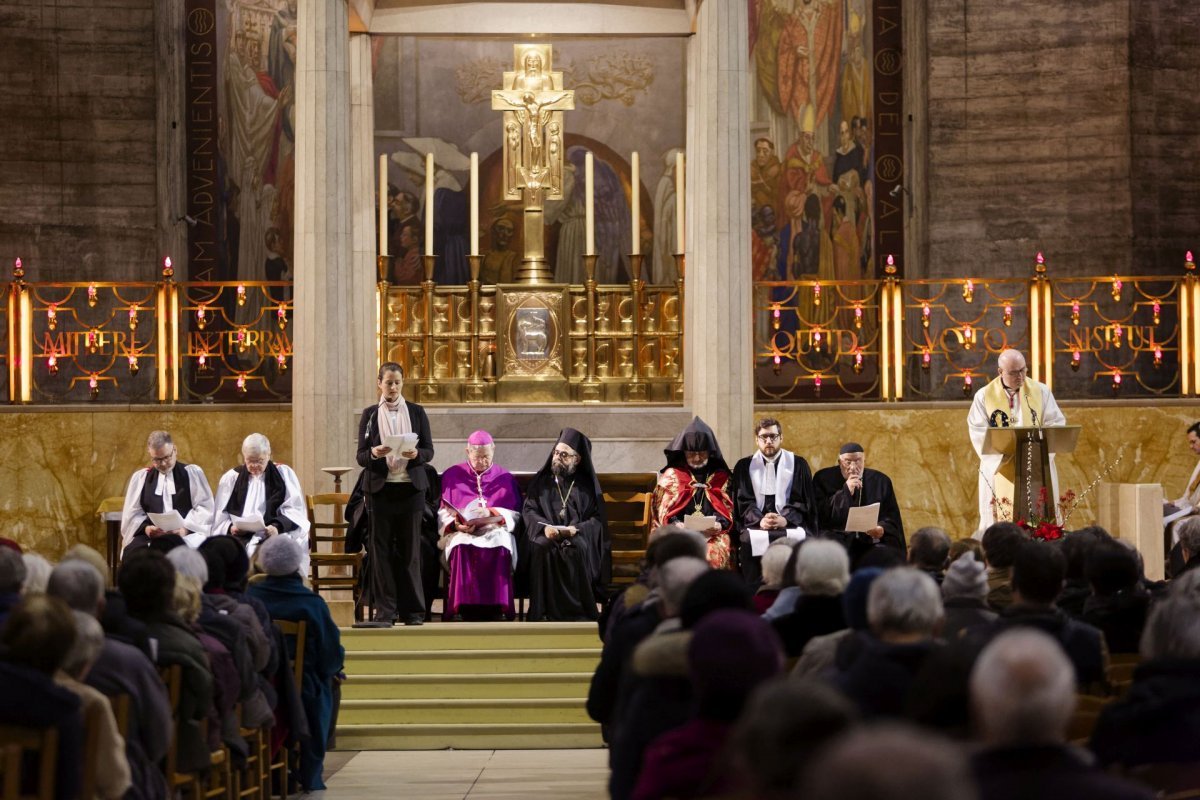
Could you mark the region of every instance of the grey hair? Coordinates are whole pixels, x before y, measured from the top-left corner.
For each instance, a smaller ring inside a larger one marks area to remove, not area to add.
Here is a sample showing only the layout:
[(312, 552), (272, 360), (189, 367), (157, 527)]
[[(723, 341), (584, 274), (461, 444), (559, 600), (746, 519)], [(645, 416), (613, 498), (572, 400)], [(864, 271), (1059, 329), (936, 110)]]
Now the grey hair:
[(1143, 660), (1160, 659), (1182, 659), (1193, 660), (1200, 659), (1200, 597), (1193, 593), (1173, 592), (1156, 604), (1143, 630), (1139, 649)]
[(104, 596), (104, 581), (98, 570), (88, 562), (77, 559), (63, 561), (53, 569), (48, 580), (46, 591), (48, 595), (59, 597), (73, 610), (95, 615)]
[(36, 553), (23, 553), (22, 557), (26, 571), (25, 577), (20, 591), (23, 596), (36, 593), (44, 593), (52, 568), (50, 562), (42, 556)]
[(884, 632), (902, 634), (923, 634), (934, 635), (944, 615), (941, 593), (935, 581), (926, 573), (912, 567), (896, 567), (887, 570), (872, 583), (868, 594), (867, 615), (871, 630), (878, 636)]
[(200, 553), (189, 546), (172, 548), (167, 554), (167, 558), (174, 566), (178, 575), (183, 575), (194, 578), (202, 586), (208, 582), (208, 570), (207, 563)]
[(1183, 548), (1187, 550), (1191, 557), (1200, 557), (1200, 516), (1191, 516), (1179, 522), (1176, 527), (1179, 540)]
[(804, 595), (836, 596), (841, 594), (849, 582), (849, 560), (846, 549), (842, 545), (830, 540), (817, 539), (803, 543), (797, 556), (795, 571), (796, 584)]
[(87, 669), (98, 657), (103, 647), (105, 639), (104, 632), (96, 618), (90, 613), (79, 610), (72, 610), (74, 620), (76, 635), (61, 668), (69, 675), (78, 680), (82, 679)]
[(174, 444), (172, 438), (169, 432), (161, 430), (157, 430), (150, 433), (147, 439), (147, 447), (152, 450), (156, 450), (168, 445)]
[(686, 591), (698, 577), (710, 569), (709, 564), (704, 559), (688, 556), (681, 556), (670, 560), (659, 568), (658, 587), (665, 618), (678, 616)]
[(20, 592), (26, 577), (27, 569), (22, 554), (8, 547), (0, 547), (0, 593), (7, 593)]
[(264, 435), (260, 433), (252, 433), (243, 440), (241, 447), (241, 452), (243, 456), (250, 455), (260, 455), (269, 457), (271, 454), (271, 445), (268, 438)]
[(1168, 591), (1169, 595), (1192, 595), (1200, 598), (1200, 570), (1190, 570), (1171, 580), (1168, 585)]
[(289, 536), (281, 534), (268, 538), (259, 548), (257, 552), (257, 559), (264, 572), (272, 576), (283, 576), (298, 573), (303, 557), (303, 553), (299, 544)]
[(764, 586), (777, 587), (781, 585), (784, 571), (794, 549), (793, 539), (782, 539), (771, 544), (763, 554), (761, 564)]
[(1000, 634), (983, 650), (972, 671), (970, 679), (970, 696), (977, 724), (985, 741), (994, 745), (1011, 744), (1059, 743), (1064, 740), (1067, 726), (1076, 706), (1076, 682), (1074, 669), (1060, 644), (1039, 629), (1019, 628)]

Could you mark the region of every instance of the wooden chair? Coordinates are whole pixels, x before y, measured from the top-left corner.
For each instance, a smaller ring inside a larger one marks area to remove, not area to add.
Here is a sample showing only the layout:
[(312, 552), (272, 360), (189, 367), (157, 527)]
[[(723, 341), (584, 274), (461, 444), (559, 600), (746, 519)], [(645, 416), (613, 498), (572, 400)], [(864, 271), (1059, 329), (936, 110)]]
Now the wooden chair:
[(171, 738), (164, 765), (164, 775), (172, 797), (181, 791), (191, 791), (194, 775), (177, 772), (179, 728), (180, 722), (178, 716), (182, 682), (182, 667), (177, 664), (159, 667), (159, 675), (167, 689), (172, 718)]
[[(344, 519), (344, 509), (349, 500), (349, 495), (344, 493), (306, 495), (307, 514), (310, 524), (309, 542), (310, 546), (310, 579), (313, 591), (319, 594), (321, 590), (347, 590), (351, 592), (355, 605), (355, 620), (362, 619), (361, 597), (363, 553), (344, 553), (345, 540), (349, 525)], [(324, 508), (330, 509), (332, 522), (318, 520), (318, 511)], [(321, 552), (319, 543), (330, 543), (331, 552)]]
[(97, 778), (101, 716), (98, 709), (93, 708), (86, 712), (84, 720), (84, 746), (82, 763), (81, 798), (94, 798), (97, 794)]
[(1091, 736), (1100, 715), (1106, 705), (1114, 698), (1089, 695), (1078, 695), (1076, 710), (1068, 724), (1067, 737), (1070, 742), (1081, 745), (1086, 745)]
[(613, 567), (612, 582), (614, 586), (632, 584), (640, 573), (648, 538), (651, 516), (651, 505), (656, 476), (652, 473), (609, 473), (600, 476), (608, 522)]
[[(294, 636), (296, 641), (295, 655), (292, 661), (292, 671), (297, 691), (301, 691), (303, 670), (307, 623), (303, 621), (293, 621), (278, 619), (272, 619), (273, 623), (285, 637)], [(289, 751), (286, 743), (280, 749), (277, 757), (269, 765), (267, 772), (268, 782), (273, 782), (275, 774), (279, 774), (280, 786), (280, 797), (284, 800), (288, 797), (289, 763)]]
[[(0, 747), (4, 747), (4, 766), (3, 783), (5, 800), (53, 800), (56, 792), (56, 774), (59, 738), (58, 730), (53, 727), (42, 729), (0, 725)], [(35, 794), (21, 794), (20, 784), (22, 759), (25, 753), (35, 754), (38, 765)]]

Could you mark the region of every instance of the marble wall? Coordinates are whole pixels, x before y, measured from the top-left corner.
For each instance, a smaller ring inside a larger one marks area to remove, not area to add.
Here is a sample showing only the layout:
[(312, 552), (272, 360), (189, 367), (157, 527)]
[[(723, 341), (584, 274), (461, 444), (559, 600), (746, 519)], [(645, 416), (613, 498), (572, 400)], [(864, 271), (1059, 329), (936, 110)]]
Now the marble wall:
[(240, 443), (249, 432), (262, 432), (272, 441), (273, 459), (287, 463), (292, 457), (291, 413), (287, 406), (227, 408), (199, 407), (141, 408), (57, 408), (43, 411), (9, 406), (0, 410), (0, 487), (0, 533), (54, 560), (76, 542), (83, 542), (105, 552), (105, 531), (95, 512), (106, 497), (123, 496), (131, 473), (147, 464), (145, 438), (154, 428), (171, 431), (182, 460), (200, 465), (214, 488), (222, 473), (239, 463)]
[[(926, 525), (941, 525), (955, 538), (972, 534), (978, 522), (977, 493), (978, 460), (967, 436), (966, 419), (969, 402), (914, 406), (882, 405), (809, 406), (790, 409), (759, 407), (760, 414), (778, 418), (784, 427), (786, 446), (804, 456), (814, 470), (835, 464), (838, 448), (846, 441), (856, 441), (864, 446), (868, 467), (886, 472), (894, 482), (907, 532)], [(1072, 489), (1080, 496), (1106, 466), (1122, 458), (1105, 480), (1126, 483), (1161, 483), (1167, 499), (1179, 496), (1196, 463), (1186, 444), (1186, 427), (1200, 417), (1195, 403), (1168, 401), (1152, 404), (1116, 401), (1104, 405), (1064, 402), (1062, 406), (1069, 423), (1083, 426), (1076, 453), (1057, 458), (1060, 492)], [(1097, 488), (1080, 501), (1067, 526), (1076, 529), (1092, 523), (1097, 513)], [(737, 450), (725, 445), (727, 455)]]

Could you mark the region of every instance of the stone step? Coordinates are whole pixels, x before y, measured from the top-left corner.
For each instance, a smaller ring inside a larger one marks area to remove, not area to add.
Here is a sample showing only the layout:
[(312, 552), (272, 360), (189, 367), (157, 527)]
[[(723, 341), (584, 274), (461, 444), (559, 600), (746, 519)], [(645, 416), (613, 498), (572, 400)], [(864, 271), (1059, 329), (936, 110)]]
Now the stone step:
[(601, 643), (596, 623), (528, 623), (489, 622), (485, 623), (459, 623), (429, 624), (422, 626), (398, 626), (382, 629), (360, 628), (341, 628), (341, 641), (347, 652), (417, 650), (492, 650), (579, 649), (599, 647)]
[(548, 724), (536, 723), (476, 724), (363, 724), (339, 725), (337, 729), (337, 746), (339, 750), (503, 749), (564, 749), (601, 747), (602, 741), (599, 725), (589, 722)]
[(343, 700), (369, 700), (459, 698), (463, 699), (550, 698), (586, 696), (592, 676), (590, 670), (582, 672), (485, 674), (477, 673), (445, 674), (356, 674), (341, 686)]
[(481, 649), (441, 650), (377, 650), (359, 651), (346, 650), (345, 671), (351, 680), (357, 675), (406, 674), (519, 673), (549, 673), (593, 671), (599, 662), (600, 647), (588, 648), (560, 648), (491, 650)]
[(340, 725), (462, 724), (466, 723), (485, 724), (512, 723), (515, 719), (525, 724), (589, 723), (585, 708), (586, 698), (580, 696), (560, 698), (459, 699), (342, 700), (338, 719)]

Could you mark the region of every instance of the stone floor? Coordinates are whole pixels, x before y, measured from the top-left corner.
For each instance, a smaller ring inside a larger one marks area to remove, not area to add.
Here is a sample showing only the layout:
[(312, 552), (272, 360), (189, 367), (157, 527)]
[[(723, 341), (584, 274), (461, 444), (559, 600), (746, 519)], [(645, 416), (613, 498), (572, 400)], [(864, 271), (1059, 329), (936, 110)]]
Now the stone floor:
[(608, 751), (604, 749), (578, 750), (351, 751), (331, 751), (325, 759), (327, 790), (301, 796), (315, 800), (378, 800), (382, 797), (411, 797), (426, 800), (518, 800), (522, 798), (570, 798), (574, 800), (602, 800), (607, 797)]

